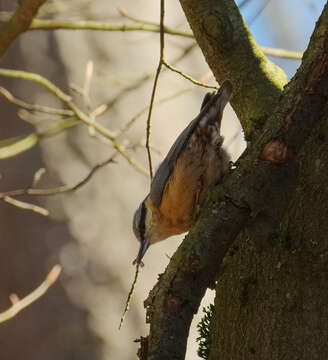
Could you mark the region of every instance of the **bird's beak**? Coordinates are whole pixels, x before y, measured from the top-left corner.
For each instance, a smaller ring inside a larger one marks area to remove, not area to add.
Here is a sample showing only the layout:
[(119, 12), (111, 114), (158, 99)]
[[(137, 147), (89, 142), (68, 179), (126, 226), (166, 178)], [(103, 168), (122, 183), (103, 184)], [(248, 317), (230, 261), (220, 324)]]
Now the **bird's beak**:
[(150, 244), (149, 240), (148, 239), (144, 239), (140, 244), (139, 252), (138, 253), (137, 258), (133, 261), (133, 265), (138, 264), (142, 264), (142, 261), (141, 261), (147, 250)]

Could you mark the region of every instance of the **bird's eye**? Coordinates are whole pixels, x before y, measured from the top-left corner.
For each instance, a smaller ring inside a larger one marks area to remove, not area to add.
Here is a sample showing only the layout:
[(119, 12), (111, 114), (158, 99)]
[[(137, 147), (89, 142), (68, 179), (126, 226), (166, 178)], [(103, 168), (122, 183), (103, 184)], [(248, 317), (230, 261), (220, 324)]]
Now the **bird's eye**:
[(138, 209), (136, 211), (134, 215), (133, 222), (133, 230), (135, 235), (137, 239), (141, 242), (144, 240), (145, 234), (145, 228), (146, 214), (147, 210), (143, 200)]
[(144, 202), (142, 202), (141, 207), (141, 211), (139, 223), (139, 231), (140, 241), (143, 241), (145, 236), (145, 230), (146, 212), (146, 207)]

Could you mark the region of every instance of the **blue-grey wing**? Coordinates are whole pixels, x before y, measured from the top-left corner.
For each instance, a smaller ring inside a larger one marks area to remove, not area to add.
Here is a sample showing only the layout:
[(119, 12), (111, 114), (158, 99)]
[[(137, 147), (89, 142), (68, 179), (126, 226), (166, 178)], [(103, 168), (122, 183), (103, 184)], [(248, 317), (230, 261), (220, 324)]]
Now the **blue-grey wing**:
[(214, 94), (207, 93), (204, 98), (202, 103), (201, 110), (200, 114), (193, 120), (189, 124), (182, 132), (176, 140), (169, 151), (167, 155), (158, 168), (155, 174), (151, 184), (150, 197), (155, 206), (159, 206), (161, 202), (164, 189), (169, 178), (173, 170), (173, 168), (179, 156), (186, 146), (190, 138), (202, 117), (203, 115), (205, 106), (207, 105)]
[(172, 146), (167, 155), (157, 170), (153, 178), (149, 195), (149, 196), (156, 207), (160, 206), (164, 189), (171, 174), (178, 158), (187, 145), (190, 138), (201, 120), (207, 116), (213, 105), (219, 108), (221, 112), (226, 104), (230, 99), (232, 91), (232, 84), (227, 80), (221, 86), (217, 93), (207, 93), (204, 98), (202, 103), (201, 110), (198, 116), (190, 122), (188, 126), (181, 133)]
[(158, 168), (153, 178), (149, 195), (151, 199), (155, 206), (159, 206), (161, 202), (163, 192), (168, 179), (172, 172), (174, 165), (183, 149), (185, 148), (198, 122), (196, 118), (187, 126), (179, 136), (169, 151), (167, 155)]

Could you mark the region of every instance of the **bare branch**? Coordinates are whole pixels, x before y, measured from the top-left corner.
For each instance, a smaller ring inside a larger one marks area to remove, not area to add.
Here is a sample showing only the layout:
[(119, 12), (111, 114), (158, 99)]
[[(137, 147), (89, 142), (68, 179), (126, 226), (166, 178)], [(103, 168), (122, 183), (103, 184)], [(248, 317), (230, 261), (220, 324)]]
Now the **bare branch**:
[(60, 274), (61, 270), (61, 266), (57, 264), (51, 269), (43, 283), (33, 291), (25, 297), (19, 300), (17, 295), (11, 296), (12, 306), (7, 310), (1, 313), (0, 314), (0, 323), (4, 322), (9, 320), (15, 316), (21, 311), (30, 305), (37, 300), (46, 293), (49, 288), (53, 285), (58, 278)]
[(160, 57), (158, 66), (156, 71), (151, 97), (148, 116), (147, 120), (146, 139), (146, 146), (148, 158), (149, 166), (150, 179), (152, 179), (153, 175), (152, 163), (150, 145), (150, 136), (151, 118), (153, 105), (155, 97), (156, 90), (159, 77), (163, 63), (164, 55), (164, 18), (165, 10), (164, 5), (164, 0), (161, 0), (160, 5)]
[[(124, 132), (128, 131), (130, 128), (135, 122), (137, 120), (149, 109), (149, 105), (148, 105), (142, 109), (131, 118), (117, 134), (117, 137), (121, 136)], [(160, 99), (160, 100), (156, 101), (155, 104), (159, 104), (164, 103), (177, 97), (193, 89), (193, 87), (189, 87), (180, 90)], [(210, 71), (200, 78), (200, 82), (205, 81), (210, 77), (213, 76), (211, 72)]]
[(85, 79), (83, 87), (83, 93), (86, 104), (88, 107), (89, 109), (90, 107), (90, 90), (91, 78), (92, 80), (94, 66), (92, 61), (90, 60), (87, 62), (85, 74)]
[(46, 169), (45, 168), (42, 168), (38, 169), (35, 173), (33, 177), (33, 179), (31, 187), (35, 187), (39, 182), (44, 174), (46, 173)]
[(66, 94), (62, 91), (50, 81), (39, 74), (22, 71), (18, 70), (0, 69), (0, 75), (12, 78), (18, 78), (38, 83), (44, 87), (52, 93), (59, 99), (63, 102), (66, 103), (70, 101), (71, 101), (71, 96), (70, 96)]
[(130, 20), (136, 23), (140, 23), (149, 25), (158, 26), (158, 24), (154, 22), (144, 20), (140, 19), (137, 18), (133, 16), (128, 14), (124, 9), (120, 8), (117, 9), (121, 16)]
[(139, 263), (137, 263), (135, 273), (134, 279), (131, 286), (130, 290), (128, 294), (123, 313), (120, 319), (120, 321), (118, 329), (120, 330), (123, 324), (126, 313), (128, 312), (131, 299), (134, 292), (135, 286), (137, 282), (140, 268), (140, 265), (143, 266), (142, 264), (144, 263), (141, 262)]
[(38, 144), (40, 140), (56, 135), (76, 125), (77, 125), (81, 122), (74, 118), (69, 118), (58, 121), (56, 121), (54, 125), (49, 127), (47, 130), (38, 133), (36, 132), (30, 134), (26, 136), (20, 136), (7, 139), (3, 140), (0, 140), (0, 159), (3, 159), (13, 157), (33, 147)]
[(194, 79), (188, 75), (181, 71), (169, 64), (167, 62), (164, 58), (163, 61), (163, 65), (164, 65), (169, 69), (172, 71), (177, 73), (194, 84), (202, 87), (214, 89), (218, 89), (218, 86), (213, 85), (205, 84)]
[(77, 190), (88, 182), (92, 177), (96, 171), (109, 164), (114, 162), (114, 158), (116, 153), (109, 158), (104, 161), (99, 163), (94, 166), (84, 178), (74, 185), (70, 186), (66, 185), (53, 188), (43, 189), (37, 189), (29, 187), (30, 188), (18, 189), (0, 193), (0, 199), (4, 199), (7, 197), (14, 197), (26, 195), (39, 196), (46, 196), (55, 195), (67, 192), (71, 192)]
[[(132, 117), (122, 128), (119, 132), (118, 131), (117, 137), (121, 136), (124, 132), (128, 131), (130, 128), (135, 122), (138, 119), (145, 113), (149, 110), (149, 105), (147, 105)], [(166, 97), (164, 97), (157, 101), (156, 104), (160, 104), (170, 100), (179, 96), (187, 92), (192, 90), (192, 87), (188, 87), (178, 91)]]
[(8, 48), (15, 39), (22, 33), (28, 30), (34, 17), (37, 13), (39, 9), (46, 0), (25, 0), (20, 2), (20, 4), (18, 8), (11, 18), (2, 28), (0, 32), (0, 57), (2, 57)]
[[(51, 29), (53, 30), (57, 29), (78, 30), (84, 30), (113, 31), (144, 31), (153, 32), (157, 33), (160, 32), (160, 25), (151, 25), (143, 23), (129, 24), (111, 24), (107, 22), (103, 22), (87, 20), (51, 20), (35, 19), (30, 26), (29, 30), (37, 30), (42, 29), (47, 30)], [(165, 33), (172, 35), (177, 35), (189, 38), (193, 38), (192, 33), (185, 31), (181, 31), (167, 27), (165, 27)]]
[(109, 130), (98, 123), (92, 120), (91, 117), (86, 114), (81, 110), (71, 101), (71, 97), (65, 93), (50, 81), (40, 75), (23, 71), (15, 70), (4, 69), (0, 69), (0, 76), (5, 76), (15, 78), (19, 78), (31, 81), (36, 82), (43, 86), (69, 107), (73, 112), (78, 120), (93, 128), (106, 138), (108, 138), (112, 143), (114, 148), (139, 172), (147, 176), (147, 172), (130, 157), (126, 152), (122, 145), (118, 142), (114, 134)]
[[(57, 29), (80, 30), (89, 30), (112, 31), (145, 31), (158, 33), (160, 30), (160, 25), (154, 24), (141, 23), (132, 25), (122, 24), (112, 24), (93, 21), (85, 21), (63, 20), (47, 20), (35, 19), (32, 23), (30, 30), (39, 29)], [(264, 53), (268, 55), (281, 57), (291, 59), (302, 59), (302, 54), (287, 50), (279, 51), (275, 52), (276, 48), (263, 47), (262, 49)], [(190, 38), (194, 38), (193, 33), (186, 31), (181, 31), (165, 26), (164, 28), (164, 32), (169, 35), (175, 35)]]
[(25, 109), (35, 111), (57, 115), (68, 116), (72, 116), (74, 115), (72, 111), (71, 110), (63, 109), (59, 109), (41, 105), (35, 104), (30, 104), (23, 101), (15, 97), (6, 89), (2, 87), (0, 87), (0, 92), (8, 101)]
[(2, 200), (16, 207), (26, 210), (32, 211), (43, 216), (49, 216), (49, 212), (48, 210), (37, 205), (15, 199), (9, 196), (5, 196)]
[[(58, 29), (75, 30), (84, 30), (107, 31), (143, 31), (159, 33), (160, 31), (160, 25), (155, 23), (144, 21), (132, 25), (124, 24), (109, 24), (108, 22), (104, 22), (87, 20), (56, 20), (34, 19), (29, 30), (36, 30), (40, 29), (45, 30), (54, 30)], [(299, 52), (290, 51), (286, 49), (279, 49), (261, 46), (262, 51), (267, 55), (281, 58), (292, 59), (301, 59), (303, 54)], [(190, 32), (186, 31), (181, 31), (164, 26), (164, 32), (169, 35), (180, 36), (193, 39), (194, 35)], [(4, 12), (0, 12), (0, 19), (7, 19), (10, 13)], [(129, 15), (125, 15), (131, 20), (136, 21), (136, 19)]]
[[(145, 83), (146, 81), (151, 79), (151, 78), (156, 74), (151, 72), (143, 75), (137, 79), (137, 80), (125, 87), (121, 90), (110, 100), (106, 102), (109, 109), (110, 108), (117, 103), (117, 101), (126, 93), (137, 89)], [(187, 56), (192, 50), (196, 48), (197, 44), (197, 43), (194, 42), (183, 49), (182, 53), (175, 58), (172, 62), (173, 65), (175, 65)], [(167, 70), (165, 67), (162, 71)]]
[(303, 56), (303, 53), (301, 52), (287, 50), (279, 48), (274, 48), (266, 47), (262, 46), (261, 48), (264, 53), (268, 56), (271, 56), (279, 58), (286, 58), (290, 59), (301, 60)]

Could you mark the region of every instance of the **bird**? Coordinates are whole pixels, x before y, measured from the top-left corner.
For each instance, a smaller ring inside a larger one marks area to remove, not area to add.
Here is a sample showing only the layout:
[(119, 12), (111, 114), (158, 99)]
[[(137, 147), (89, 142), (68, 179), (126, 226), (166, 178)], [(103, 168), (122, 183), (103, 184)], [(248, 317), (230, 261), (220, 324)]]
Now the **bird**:
[(231, 98), (233, 89), (232, 84), (229, 80), (225, 80), (216, 92), (206, 94), (203, 100), (200, 112), (181, 133), (158, 168), (151, 182), (150, 191), (134, 213), (133, 220), (133, 231), (140, 244), (139, 251), (133, 264), (143, 265), (142, 259), (150, 245), (163, 240), (171, 236), (187, 232), (195, 222), (198, 216), (200, 208), (210, 187), (219, 182), (230, 170), (230, 156), (222, 146), (224, 138), (221, 134), (221, 122), (224, 108)]

